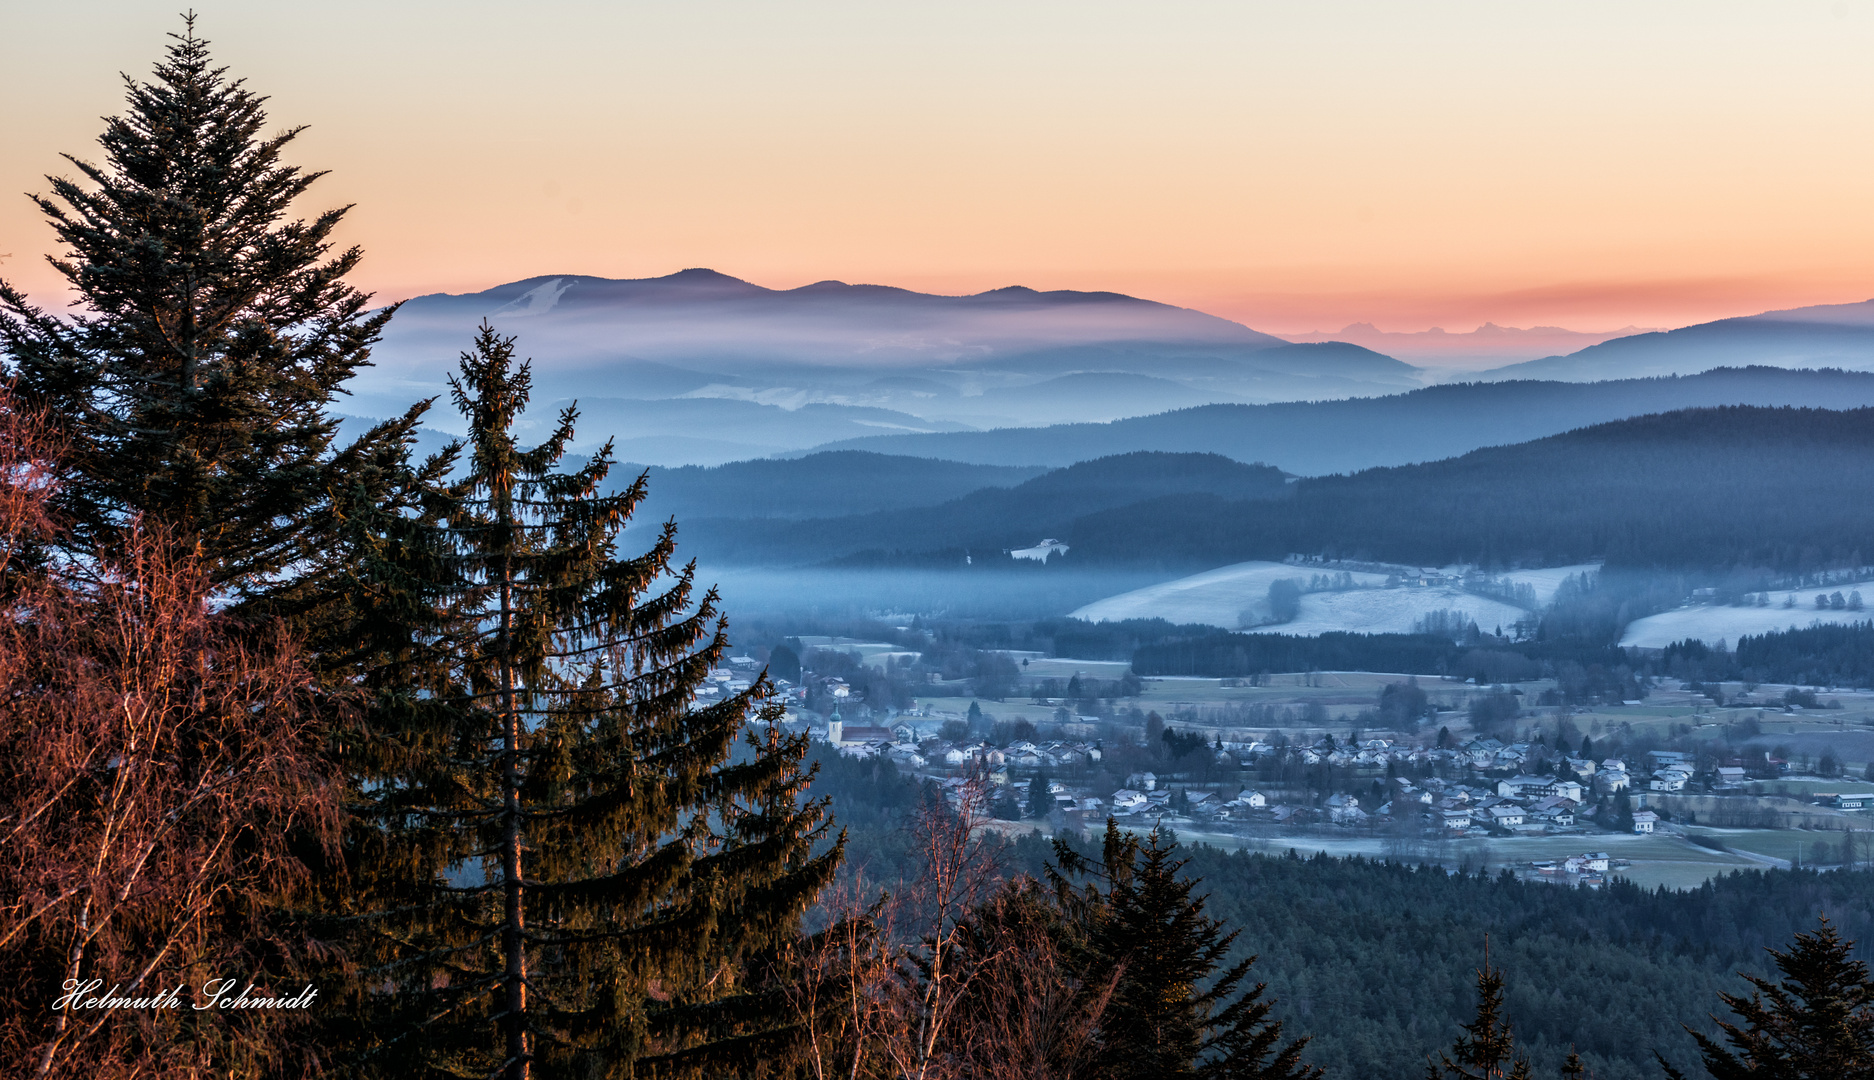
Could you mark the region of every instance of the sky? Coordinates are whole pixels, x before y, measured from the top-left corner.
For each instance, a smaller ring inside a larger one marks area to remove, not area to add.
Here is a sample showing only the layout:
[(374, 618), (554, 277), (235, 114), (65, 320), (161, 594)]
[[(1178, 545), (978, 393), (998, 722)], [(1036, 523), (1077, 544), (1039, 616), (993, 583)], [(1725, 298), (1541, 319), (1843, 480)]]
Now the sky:
[[(1676, 325), (1773, 308), (1874, 298), (1874, 3), (1822, 2), (1177, 2), (906, 0), (539, 0), (517, 3), (246, 0), (195, 7), (217, 57), (269, 101), (277, 126), (309, 125), (288, 154), (296, 165), (327, 170), (305, 210), (355, 203), (343, 236), (368, 252), (356, 282), (387, 299), (438, 291), (465, 292), (543, 273), (645, 278), (701, 265), (778, 289), (830, 278), (958, 294), (1005, 286), (1115, 290), (1201, 309), (1281, 334), (1370, 322), (1387, 331), (1545, 325), (1587, 330)], [(72, 172), (58, 154), (92, 157), (101, 117), (122, 109), (121, 73), (146, 76), (179, 21), (176, 3), (138, 0), (7, 1), (0, 16), (0, 273), (50, 302), (58, 283), (40, 259), (54, 241), (23, 193), (45, 191), (45, 174)]]

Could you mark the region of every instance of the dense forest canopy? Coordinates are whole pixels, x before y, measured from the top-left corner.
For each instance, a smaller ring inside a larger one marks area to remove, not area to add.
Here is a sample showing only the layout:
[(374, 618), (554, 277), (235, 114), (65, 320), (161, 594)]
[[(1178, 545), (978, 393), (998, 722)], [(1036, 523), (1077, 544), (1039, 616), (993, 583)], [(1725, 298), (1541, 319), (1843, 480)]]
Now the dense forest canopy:
[(1874, 411), (1739, 407), (1679, 411), (1612, 422), (1520, 445), (1483, 449), (1446, 461), (1299, 480), (1288, 499), (1268, 504), (1186, 494), (1081, 517), (1067, 533), (1073, 563), (1160, 563), (1166, 565), (1217, 565), (1253, 559), (1281, 559), (1291, 551), (1427, 565), (1474, 563), (1489, 567), (1566, 565), (1604, 558), (1611, 566), (1683, 568), (1749, 566), (1791, 571), (1860, 563), (1874, 548), (1874, 504), (1853, 496), (1874, 482)]
[[(1492, 964), (1507, 974), (1507, 1010), (1521, 1047), (1550, 1075), (1572, 1046), (1602, 1080), (1648, 1080), (1659, 1075), (1653, 1051), (1695, 1076), (1698, 1050), (1680, 1023), (1708, 1033), (1722, 993), (1743, 988), (1735, 973), (1765, 971), (1768, 947), (1780, 946), (1825, 914), (1864, 958), (1874, 955), (1874, 871), (1778, 871), (1733, 873), (1686, 892), (1647, 890), (1621, 882), (1599, 890), (1518, 881), (1480, 856), (1466, 872), (1397, 861), (1231, 852), (1199, 844), (1180, 849), (1212, 913), (1242, 931), (1230, 959), (1258, 956), (1254, 975), (1280, 996), (1273, 1014), (1291, 1030), (1312, 1035), (1306, 1058), (1335, 1076), (1401, 1080), (1424, 1075), (1424, 1056), (1446, 1045), (1473, 1009), (1472, 982), (1489, 934)], [(915, 790), (886, 763), (830, 763), (821, 790), (833, 796), (836, 816), (854, 815), (849, 858), (873, 880), (916, 874), (901, 826), (916, 801)], [(1037, 837), (1015, 840), (998, 856), (1006, 872), (1042, 874), (1052, 853), (1046, 843)]]

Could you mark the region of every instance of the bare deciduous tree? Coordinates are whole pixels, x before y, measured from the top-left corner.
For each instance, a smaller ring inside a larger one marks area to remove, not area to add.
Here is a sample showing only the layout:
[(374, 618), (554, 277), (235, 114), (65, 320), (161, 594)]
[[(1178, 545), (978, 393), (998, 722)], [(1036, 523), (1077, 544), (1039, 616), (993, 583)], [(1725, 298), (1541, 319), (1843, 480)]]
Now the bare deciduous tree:
[(863, 884), (855, 884), (822, 901), (829, 925), (798, 948), (791, 991), (804, 1028), (801, 1072), (814, 1080), (1012, 1078), (1043, 1080), (1089, 1075), (1099, 1020), (1112, 993), (1112, 982), (1093, 988), (1080, 983), (1063, 952), (1064, 927), (1033, 880), (1006, 881), (993, 846), (978, 834), (986, 814), (988, 787), (976, 779), (954, 790), (955, 805), (932, 801), (920, 808), (910, 828), (920, 873), (896, 892), (866, 904)]
[[(216, 611), (198, 553), (167, 530), (131, 521), (113, 557), (76, 564), (30, 559), (57, 527), (45, 508), (56, 487), (55, 446), (41, 423), (0, 396), (0, 556), (8, 587), (0, 632), (0, 760), (0, 1057), (36, 1077), (252, 1075), (279, 1064), (284, 1041), (270, 1037), (294, 1015), (288, 1011), (202, 1008), (206, 984), (232, 979), (227, 992), (281, 998), (303, 990), (282, 984), (298, 951), (263, 918), (264, 904), (304, 873), (289, 847), (293, 838), (331, 838), (336, 809), (313, 743), (310, 682), (293, 643), (275, 626), (240, 626)], [(93, 998), (141, 999), (142, 1007), (54, 1008), (73, 991), (68, 1006)]]

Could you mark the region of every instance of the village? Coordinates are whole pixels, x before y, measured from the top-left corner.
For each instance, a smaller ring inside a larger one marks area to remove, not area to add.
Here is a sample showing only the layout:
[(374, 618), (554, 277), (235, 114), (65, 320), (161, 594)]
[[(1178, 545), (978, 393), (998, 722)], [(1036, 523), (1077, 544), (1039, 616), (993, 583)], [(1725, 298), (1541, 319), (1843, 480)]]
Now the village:
[[(1870, 837), (1867, 808), (1874, 803), (1874, 785), (1824, 755), (1735, 752), (1714, 734), (1729, 717), (1683, 706), (1697, 695), (1667, 683), (1654, 687), (1649, 703), (1621, 702), (1605, 726), (1588, 710), (1528, 710), (1519, 722), (1498, 726), (1497, 735), (1522, 727), (1516, 742), (1474, 730), (1466, 704), (1516, 693), (1535, 699), (1541, 687), (1433, 686), (1426, 719), (1415, 732), (1368, 730), (1307, 706), (1248, 715), (1284, 717), (1287, 724), (1252, 730), (1223, 723), (1184, 701), (1163, 700), (1166, 715), (1113, 708), (1104, 716), (1076, 715), (1071, 698), (992, 701), (916, 697), (907, 708), (883, 710), (868, 705), (843, 678), (805, 671), (800, 682), (779, 681), (789, 729), (844, 757), (887, 761), (903, 777), (935, 784), (953, 800), (970, 784), (982, 789), (982, 811), (993, 827), (1038, 829), (1050, 833), (1097, 831), (1110, 819), (1128, 830), (1162, 827), (1215, 842), (1267, 847), (1273, 842), (1336, 843), (1447, 853), (1456, 850), (1523, 850), (1528, 857), (1493, 859), (1523, 876), (1596, 886), (1623, 867), (1618, 838), (1666, 837), (1714, 848), (1713, 829), (1833, 830), (1839, 841), (1799, 842), (1809, 864), (1854, 865)], [(1148, 680), (1140, 704), (1170, 695), (1203, 702), (1203, 694), (1275, 693), (1270, 687), (1234, 688), (1225, 680)], [(706, 698), (747, 689), (763, 665), (753, 656), (737, 656), (713, 673)], [(1314, 673), (1291, 677), (1301, 696), (1352, 683), (1385, 694), (1383, 680), (1360, 673)], [(1074, 678), (1122, 674), (1099, 666), (1034, 657), (1026, 666), (1032, 689), (1071, 666)], [(876, 643), (864, 662), (888, 667), (907, 654)], [(1853, 699), (1854, 712), (1810, 713), (1835, 725), (1868, 723)], [(1771, 844), (1781, 857), (1740, 857), (1792, 865), (1804, 857)], [(1804, 707), (1793, 704), (1775, 714), (1800, 722)], [(1577, 739), (1576, 722), (1601, 734)], [(1538, 847), (1503, 842), (1545, 838)], [(1616, 751), (1594, 754), (1595, 741)]]

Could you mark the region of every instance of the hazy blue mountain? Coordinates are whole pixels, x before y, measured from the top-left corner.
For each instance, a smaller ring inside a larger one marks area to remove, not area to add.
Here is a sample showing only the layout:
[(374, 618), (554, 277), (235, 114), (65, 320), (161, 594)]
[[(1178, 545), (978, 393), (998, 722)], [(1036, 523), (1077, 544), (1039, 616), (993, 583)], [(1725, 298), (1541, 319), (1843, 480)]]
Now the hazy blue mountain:
[(931, 563), (925, 552), (960, 566), (967, 551), (979, 559), (1001, 557), (1003, 550), (1024, 547), (1059, 534), (1080, 516), (1174, 493), (1200, 493), (1232, 500), (1279, 498), (1287, 486), (1281, 471), (1262, 465), (1247, 465), (1211, 454), (1169, 454), (1148, 452), (1109, 456), (1054, 470), (1012, 487), (992, 487), (932, 505), (812, 520), (695, 519), (683, 522), (684, 550), (710, 564), (789, 564), (818, 563), (864, 555), (867, 561), (890, 561), (894, 552), (920, 552), (919, 564)]
[[(940, 432), (966, 430), (964, 425), (946, 421), (927, 421), (910, 414), (878, 408), (812, 403), (792, 409), (757, 402), (717, 398), (679, 398), (654, 401), (593, 396), (576, 399), (579, 412), (573, 449), (588, 453), (610, 439), (617, 459), (658, 466), (711, 465), (766, 456), (810, 446), (836, 432), (848, 438), (882, 432)], [(571, 399), (534, 405), (515, 427), (522, 439), (543, 439), (555, 424), (561, 409), (575, 402)]]
[(1431, 462), (1294, 480), (1265, 465), (1241, 465), (1216, 455), (1139, 453), (1114, 456), (1047, 473), (1012, 488), (991, 488), (931, 506), (813, 520), (702, 519), (685, 522), (685, 547), (711, 565), (965, 568), (1016, 567), (1002, 552), (1053, 537), (1069, 545), (1056, 570), (1192, 570), (1303, 553), (1421, 565), (1561, 566), (1600, 561), (1630, 569), (1678, 568), (1754, 581), (1764, 574), (1835, 565), (1863, 565), (1874, 538), (1874, 503), (1844, 495), (1874, 483), (1874, 410), (1723, 406), (1646, 414)]
[(1369, 322), (1352, 323), (1337, 332), (1283, 335), (1297, 342), (1342, 342), (1362, 345), (1409, 363), (1435, 368), (1477, 370), (1574, 352), (1614, 338), (1650, 332), (1648, 328), (1630, 327), (1608, 332), (1585, 332), (1546, 326), (1527, 328), (1504, 327), (1488, 322), (1468, 332), (1453, 332), (1437, 327), (1415, 332), (1382, 331)]
[(1486, 379), (1548, 379), (1586, 381), (1700, 372), (1723, 366), (1832, 367), (1861, 371), (1874, 370), (1874, 302), (1866, 302), (1798, 308), (1700, 324), (1673, 330), (1620, 337), (1565, 355), (1547, 357), (1491, 370), (1475, 377)]
[(957, 414), (967, 413), (977, 426), (1006, 426), (1013, 423), (1042, 424), (1081, 421), (1103, 421), (1217, 402), (1219, 391), (1207, 392), (1174, 380), (1124, 372), (1077, 372), (1026, 385), (997, 389), (949, 403)]
[[(482, 318), (517, 338), (521, 355), (533, 358), (537, 400), (583, 397), (658, 400), (686, 397), (738, 400), (793, 409), (809, 404), (880, 408), (968, 426), (1029, 425), (1065, 419), (1101, 419), (1208, 401), (1260, 401), (1384, 393), (1421, 384), (1417, 369), (1367, 349), (1342, 343), (1297, 345), (1209, 314), (1114, 293), (1000, 289), (968, 296), (941, 296), (888, 287), (825, 282), (789, 290), (768, 289), (708, 270), (689, 270), (657, 279), (617, 280), (571, 275), (527, 279), (473, 294), (421, 296), (403, 304), (373, 356), (374, 366), (349, 383), (355, 413), (391, 416), (411, 400), (442, 392), (446, 376)], [(1079, 373), (1132, 375), (1180, 385), (1144, 402), (1118, 384), (1046, 384)], [(794, 445), (745, 435), (727, 439), (753, 447)], [(692, 431), (684, 437), (714, 447), (722, 435)], [(1011, 397), (991, 395), (1040, 385), (1042, 389)], [(622, 429), (607, 433), (632, 440), (643, 436)]]
[(1103, 423), (926, 435), (877, 436), (836, 444), (841, 447), (990, 464), (1036, 464), (1059, 466), (1107, 454), (1144, 450), (1214, 453), (1247, 462), (1266, 462), (1298, 475), (1316, 475), (1447, 458), (1481, 447), (1522, 442), (1600, 422), (1683, 408), (1738, 404), (1847, 408), (1874, 405), (1874, 374), (1836, 371), (1797, 371), (1762, 367), (1711, 371), (1698, 375), (1585, 383), (1534, 381), (1451, 384), (1375, 398), (1251, 405), (1213, 405)]
[(1741, 593), (1766, 572), (1786, 573), (1828, 566), (1863, 566), (1874, 541), (1874, 502), (1852, 495), (1874, 486), (1874, 409), (1810, 409), (1729, 406), (1671, 411), (1604, 423), (1516, 445), (1487, 447), (1452, 459), (1296, 481), (1281, 500), (1258, 502), (1193, 493), (1168, 494), (1152, 501), (1085, 515), (1057, 535), (1071, 545), (1066, 564), (1209, 567), (1303, 553), (1434, 566), (1463, 562), (1492, 566), (1564, 566), (1604, 560), (1612, 567), (1732, 574)]
[[(659, 522), (673, 515), (683, 522), (699, 518), (823, 518), (941, 503), (981, 489), (1017, 485), (1047, 471), (1041, 467), (991, 466), (851, 451), (836, 451), (797, 458), (741, 461), (714, 467), (651, 468), (648, 483), (649, 496), (636, 516), (638, 520)], [(621, 484), (628, 484), (640, 470), (626, 465), (612, 474)]]

